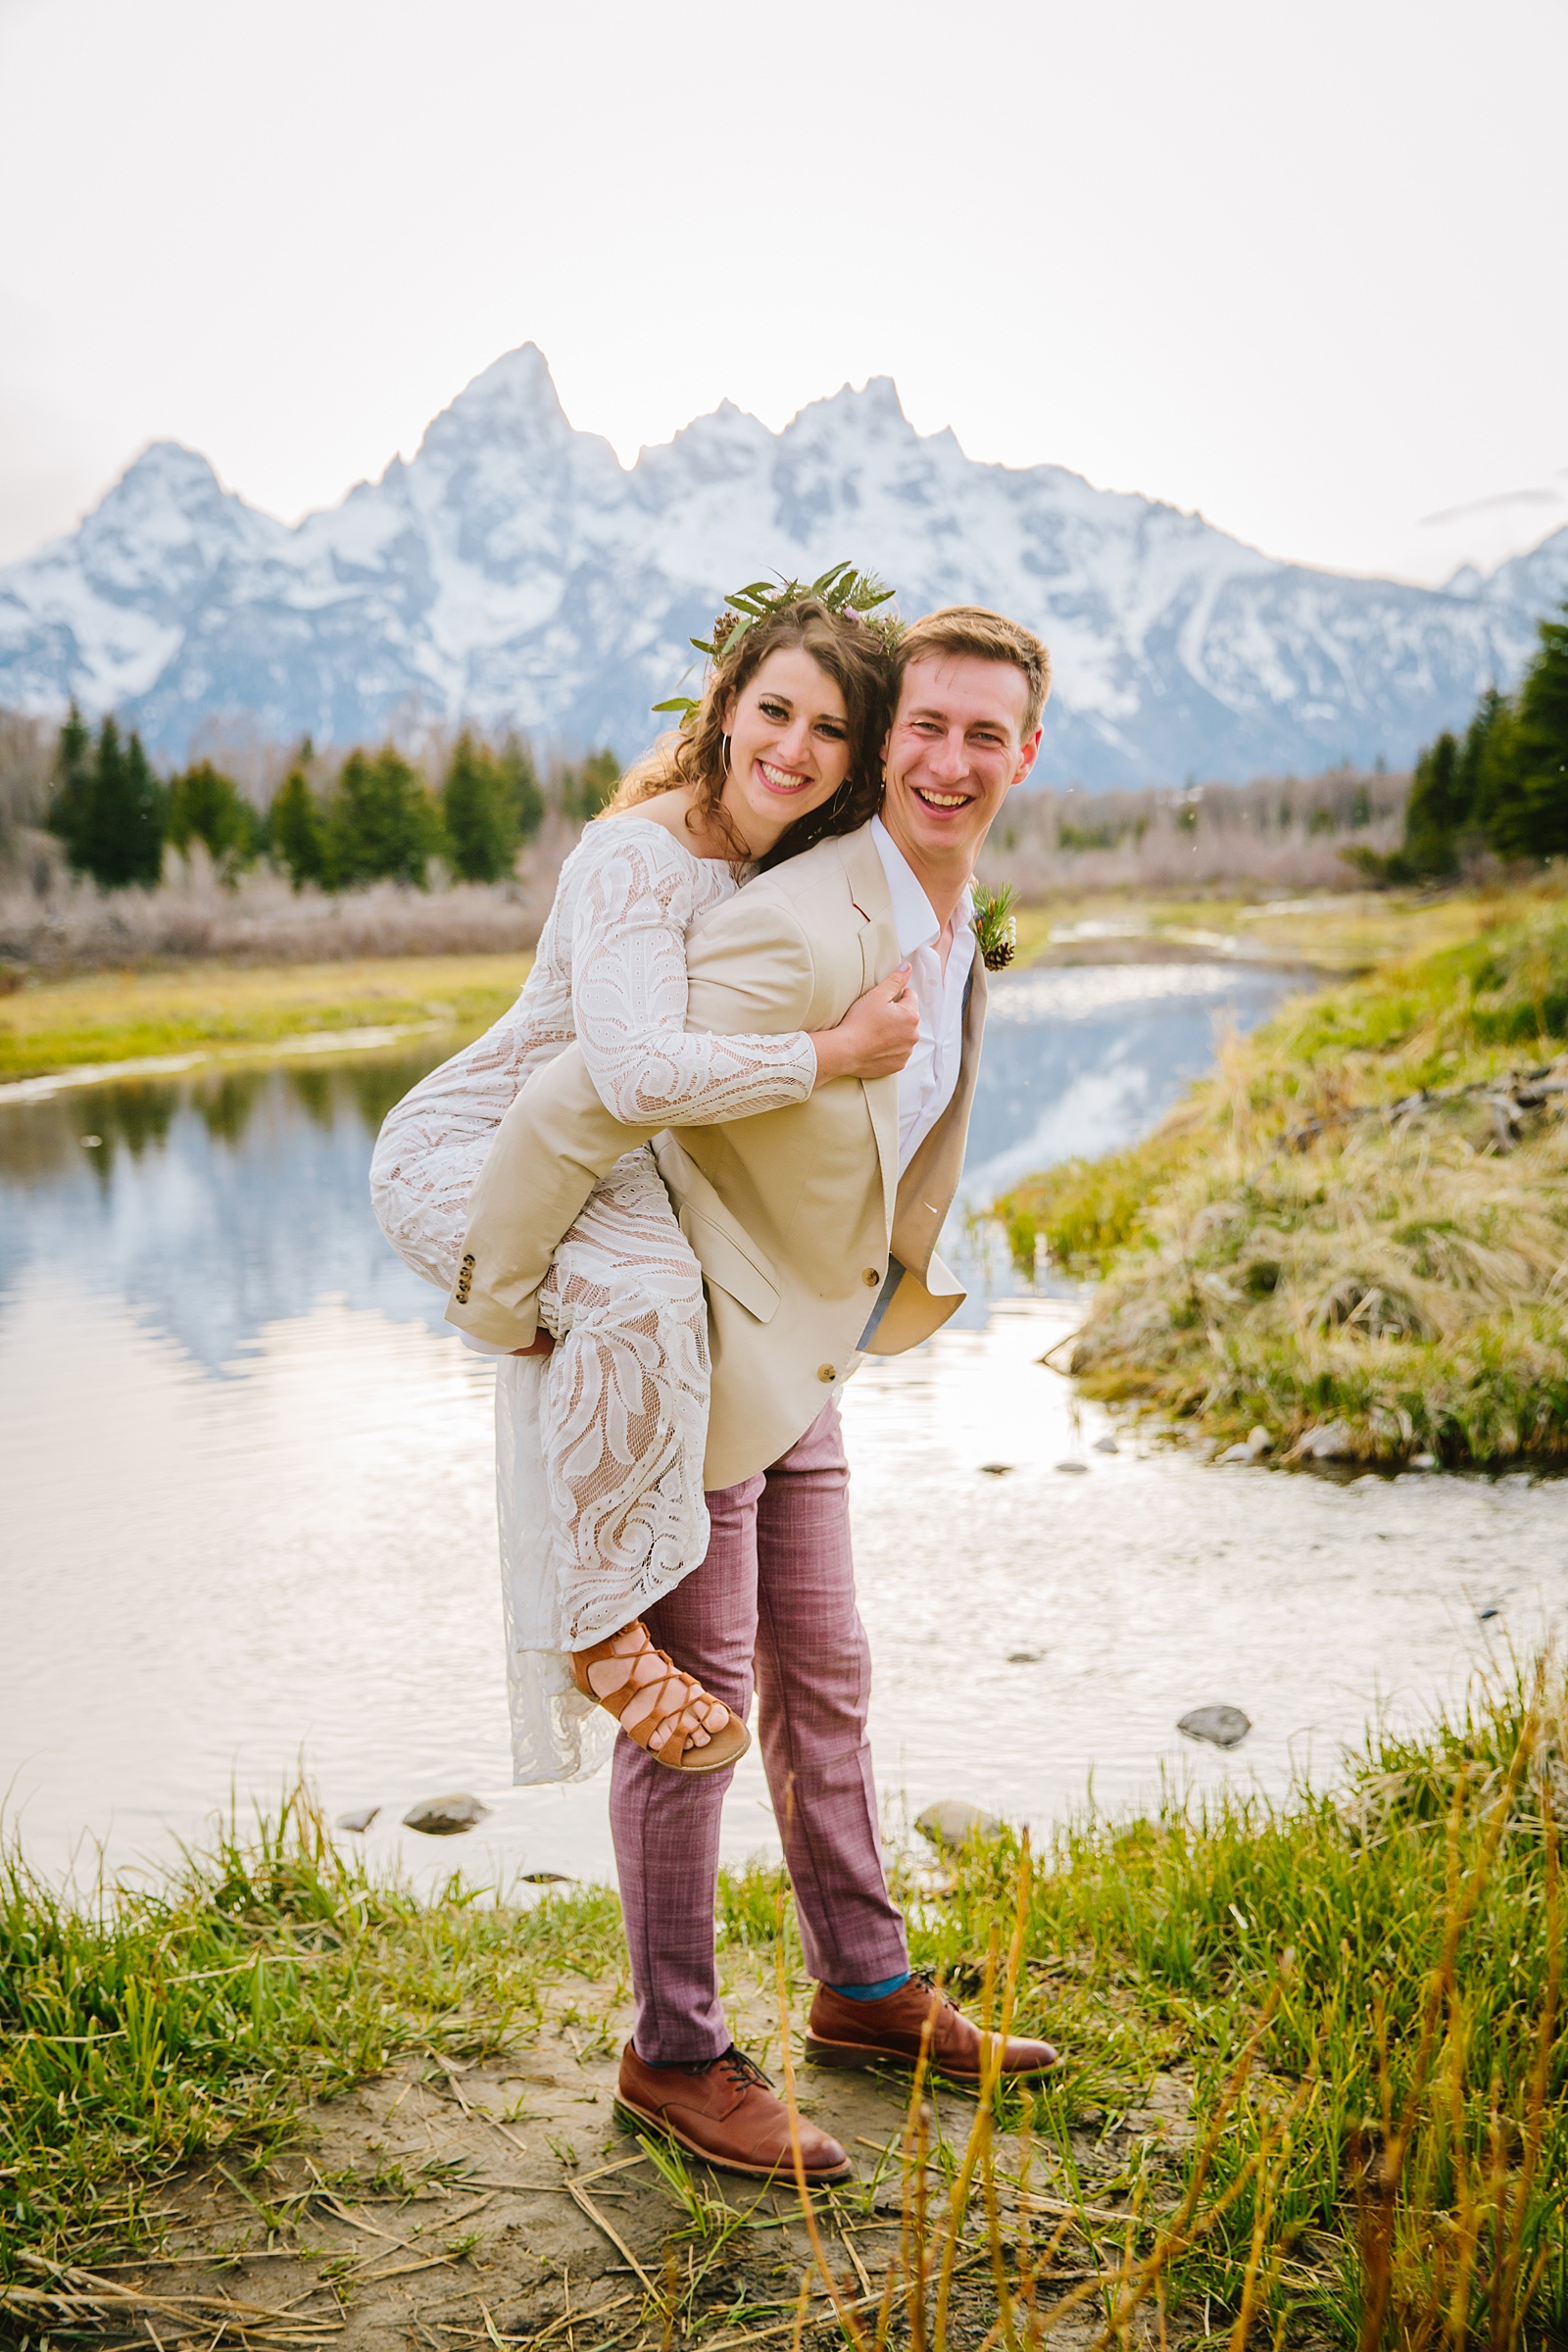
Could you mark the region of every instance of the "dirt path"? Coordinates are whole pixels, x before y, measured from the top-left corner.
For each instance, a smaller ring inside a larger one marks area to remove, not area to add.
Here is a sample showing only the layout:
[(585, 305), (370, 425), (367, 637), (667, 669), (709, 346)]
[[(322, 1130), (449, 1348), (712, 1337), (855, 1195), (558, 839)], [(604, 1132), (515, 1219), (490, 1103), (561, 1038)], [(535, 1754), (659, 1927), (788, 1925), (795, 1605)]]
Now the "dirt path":
[[(699, 2342), (709, 2349), (792, 2340), (804, 2281), (812, 2281), (806, 2342), (838, 2340), (795, 2191), (671, 2164), (669, 2178), (613, 2118), (613, 2081), (626, 2021), (621, 1984), (577, 1983), (552, 1991), (536, 2036), (506, 2056), (469, 2064), (429, 2052), (312, 2112), (298, 2146), (257, 2175), (231, 2163), (204, 2167), (169, 2186), (166, 2258), (76, 2275), (71, 2282), (101, 2309), (121, 2342), (246, 2345), (265, 2352), (317, 2345), (360, 2352), (467, 2352), (468, 2347), (561, 2342), (566, 2352)], [(819, 2198), (818, 2224), (833, 2269), (853, 2297), (881, 2282), (898, 2242), (903, 2188), (897, 2165), (879, 2157), (903, 2130), (906, 2100), (897, 2080), (800, 2069), (801, 2110), (835, 2134), (856, 2158), (858, 2180)], [(766, 2065), (778, 2055), (777, 2010), (767, 1962), (748, 1956), (728, 1990), (737, 2036)], [(950, 2343), (980, 2342), (997, 2312), (978, 2238), (960, 2261)], [(975, 2110), (959, 2092), (940, 2092), (933, 2117), (948, 2144), (962, 2151)], [(1079, 2236), (1066, 2242), (1053, 2270), (1064, 2286), (1095, 2260)], [(1081, 2330), (1069, 2323), (1058, 2338), (1071, 2347)]]

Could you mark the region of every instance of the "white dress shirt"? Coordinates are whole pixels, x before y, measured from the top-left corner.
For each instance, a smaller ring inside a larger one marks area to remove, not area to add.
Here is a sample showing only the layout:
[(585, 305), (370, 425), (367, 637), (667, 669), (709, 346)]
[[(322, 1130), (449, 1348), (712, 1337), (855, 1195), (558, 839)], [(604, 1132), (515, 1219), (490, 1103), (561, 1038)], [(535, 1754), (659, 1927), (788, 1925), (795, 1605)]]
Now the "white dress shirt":
[(911, 964), (911, 986), (920, 1016), (916, 1045), (898, 1081), (901, 1177), (953, 1100), (959, 1073), (965, 995), (972, 969), (975, 942), (971, 924), (974, 904), (967, 886), (953, 915), (953, 939), (944, 970), (938, 949), (941, 927), (926, 893), (881, 820), (873, 816), (870, 829), (887, 879), (901, 958)]

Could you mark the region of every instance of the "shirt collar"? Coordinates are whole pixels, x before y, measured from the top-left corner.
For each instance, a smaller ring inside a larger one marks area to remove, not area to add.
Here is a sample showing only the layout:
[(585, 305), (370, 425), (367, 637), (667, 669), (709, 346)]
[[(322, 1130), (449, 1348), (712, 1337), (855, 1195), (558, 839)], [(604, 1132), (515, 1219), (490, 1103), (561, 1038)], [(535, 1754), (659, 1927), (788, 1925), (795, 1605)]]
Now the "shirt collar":
[[(927, 895), (879, 815), (871, 817), (870, 830), (887, 880), (900, 956), (907, 958), (915, 950), (936, 946), (941, 928)], [(967, 930), (973, 913), (972, 893), (966, 884), (954, 915), (955, 945)]]

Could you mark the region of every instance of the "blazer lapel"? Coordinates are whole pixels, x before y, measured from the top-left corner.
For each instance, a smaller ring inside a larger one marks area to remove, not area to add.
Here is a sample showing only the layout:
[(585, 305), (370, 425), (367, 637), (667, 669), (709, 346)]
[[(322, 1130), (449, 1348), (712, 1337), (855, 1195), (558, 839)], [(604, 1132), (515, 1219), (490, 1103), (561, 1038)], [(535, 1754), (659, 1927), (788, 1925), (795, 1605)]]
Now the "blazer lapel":
[(915, 1154), (897, 1189), (892, 1234), (892, 1252), (902, 1265), (922, 1276), (929, 1264), (960, 1179), (971, 1106), (977, 1079), (986, 1006), (986, 971), (976, 943), (964, 1009), (959, 1074), (951, 1102)]
[[(885, 873), (868, 825), (840, 840), (840, 851), (855, 911), (861, 919), (860, 941), (865, 990), (893, 972), (900, 959), (897, 934)], [(885, 1212), (890, 1229), (894, 1222), (899, 1185), (899, 1116), (897, 1077), (861, 1081), (876, 1141), (883, 1182)]]

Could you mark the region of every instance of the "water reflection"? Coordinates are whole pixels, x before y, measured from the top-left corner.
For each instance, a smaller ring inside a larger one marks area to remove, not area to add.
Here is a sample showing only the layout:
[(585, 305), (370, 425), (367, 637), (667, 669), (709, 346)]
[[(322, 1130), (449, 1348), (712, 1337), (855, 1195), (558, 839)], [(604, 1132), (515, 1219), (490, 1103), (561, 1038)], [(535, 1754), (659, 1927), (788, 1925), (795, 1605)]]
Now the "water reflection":
[(29, 1267), (48, 1268), (145, 1312), (211, 1371), (221, 1373), (239, 1348), (272, 1319), (302, 1314), (323, 1294), (441, 1328), (441, 1298), (392, 1258), (369, 1212), (366, 1179), (370, 1145), (388, 1107), (452, 1047), (422, 1039), (417, 1047), (321, 1063), (106, 1084), (28, 1103), (0, 1105), (0, 1300), (15, 1290)]
[[(399, 1836), (397, 1817), (417, 1796), (467, 1786), (491, 1799), (495, 1819), (458, 1851), (471, 1873), (516, 1867), (608, 1872), (603, 1782), (565, 1792), (510, 1788), (495, 1552), (488, 1366), (457, 1346), (435, 1294), (391, 1256), (369, 1215), (366, 1170), (383, 1112), (452, 1043), (427, 1039), (361, 1056), (99, 1086), (0, 1107), (0, 1480), (7, 1537), (0, 1568), (0, 1787), (35, 1859), (58, 1869), (90, 1834), (117, 1865), (195, 1827), (230, 1786), (272, 1795), (303, 1754), (332, 1808), (381, 1803), (371, 1843), (432, 1879), (453, 1867), (453, 1847)], [(1149, 1788), (1162, 1768), (1283, 1784), (1294, 1744), (1311, 1736), (1327, 1760), (1384, 1689), (1428, 1695), (1463, 1672), (1494, 1633), (1529, 1635), (1563, 1593), (1568, 1489), (1442, 1480), (1340, 1488), (1089, 1448), (1103, 1425), (1040, 1359), (1072, 1309), (1033, 1297), (983, 1255), (965, 1320), (911, 1356), (866, 1370), (848, 1394), (858, 1562), (878, 1675), (873, 1724), (885, 1788), (966, 1795), (1040, 1821), (1082, 1801), (1091, 1769), (1105, 1800)], [(1250, 1024), (1290, 985), (1281, 976), (1186, 966), (1025, 973), (997, 984), (965, 1185), (971, 1203), (1046, 1158), (1119, 1145), (1147, 1125), (1210, 1054), (1215, 1018)], [(1172, 1726), (1187, 1706), (1222, 1698), (1246, 1705), (1259, 1730), (1232, 1759), (1184, 1748)], [(774, 1842), (756, 1756), (747, 1759), (725, 1817), (732, 1858)], [(1008, 1729), (977, 1752), (946, 1681), (955, 1654), (969, 1662), (979, 1718)]]
[[(64, 1272), (145, 1312), (212, 1371), (220, 1373), (269, 1320), (301, 1314), (322, 1294), (444, 1330), (439, 1296), (406, 1272), (387, 1250), (370, 1217), (365, 1179), (370, 1144), (389, 1106), (453, 1050), (454, 1039), (422, 1037), (416, 1043), (349, 1057), (101, 1084), (27, 1102), (0, 1102), (0, 1301), (33, 1265)], [(1069, 1153), (1109, 1150), (1143, 1132), (1210, 1057), (1216, 1019), (1251, 1026), (1292, 983), (1280, 975), (1199, 965), (1108, 967), (1001, 975), (995, 982), (965, 1178), (965, 1201), (980, 1206), (1011, 1178)]]

